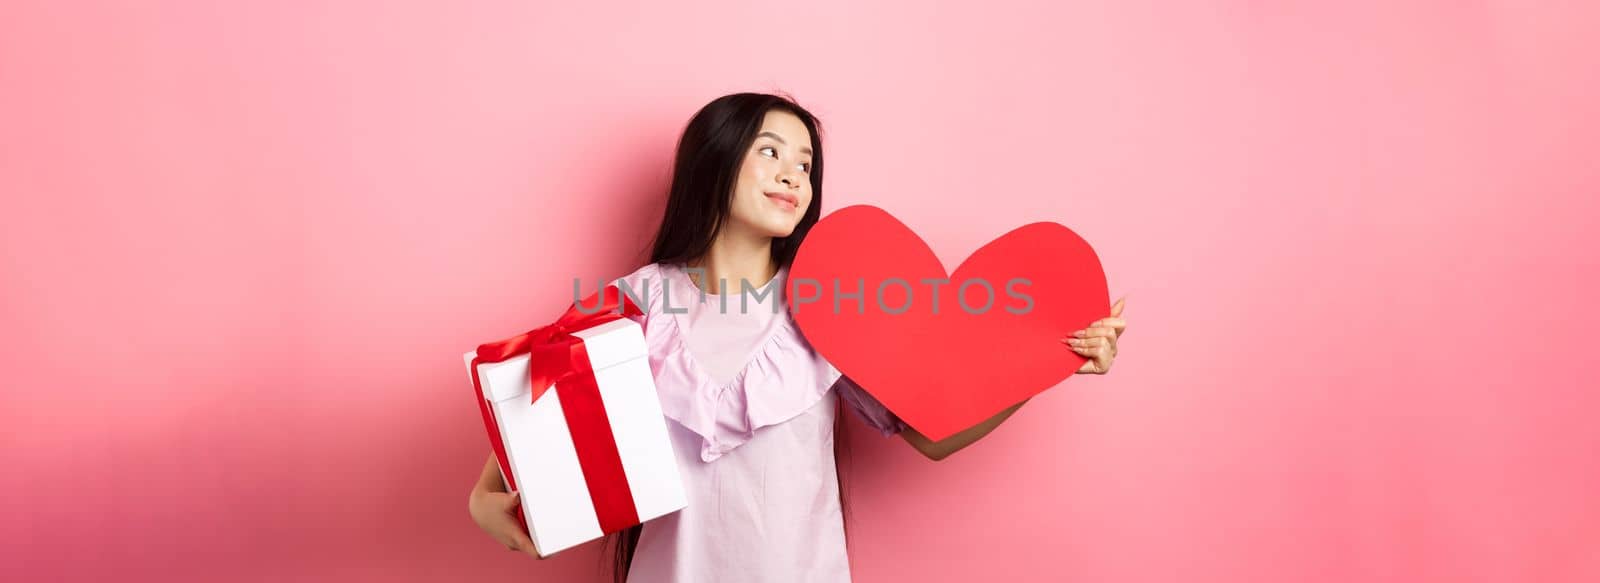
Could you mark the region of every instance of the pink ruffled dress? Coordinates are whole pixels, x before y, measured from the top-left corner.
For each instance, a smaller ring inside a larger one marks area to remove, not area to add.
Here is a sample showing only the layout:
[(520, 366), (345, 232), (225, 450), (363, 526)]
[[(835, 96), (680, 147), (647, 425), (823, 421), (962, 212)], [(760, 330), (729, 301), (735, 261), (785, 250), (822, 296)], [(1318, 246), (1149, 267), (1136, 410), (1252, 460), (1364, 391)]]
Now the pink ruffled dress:
[(869, 425), (887, 437), (903, 430), (906, 425), (809, 347), (783, 304), (788, 268), (750, 294), (732, 282), (722, 294), (703, 293), (680, 264), (652, 263), (614, 281), (645, 302), (643, 315), (635, 317), (644, 329), (651, 365), (689, 499), (688, 507), (644, 524), (628, 578), (629, 583), (677, 583), (850, 582), (833, 451), (833, 431), (837, 400), (841, 398)]

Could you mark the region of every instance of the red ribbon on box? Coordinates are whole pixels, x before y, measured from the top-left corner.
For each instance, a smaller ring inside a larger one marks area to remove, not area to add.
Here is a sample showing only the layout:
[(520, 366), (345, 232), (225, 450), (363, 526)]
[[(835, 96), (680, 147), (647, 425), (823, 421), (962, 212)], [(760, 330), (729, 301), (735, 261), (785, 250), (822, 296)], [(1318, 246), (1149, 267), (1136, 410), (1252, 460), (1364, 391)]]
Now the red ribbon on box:
[[(517, 490), (497, 423), (484, 395), (478, 372), (479, 364), (501, 362), (523, 354), (530, 355), (529, 367), (532, 401), (536, 402), (549, 388), (555, 387), (598, 520), (604, 534), (609, 534), (639, 523), (637, 512), (583, 339), (570, 333), (643, 312), (614, 285), (609, 285), (600, 292), (572, 305), (556, 322), (505, 340), (480, 345), (471, 365), (472, 378), (485, 424), (499, 465), (503, 469), (508, 490)], [(525, 530), (528, 524), (519, 509), (515, 514)], [(590, 307), (597, 295), (601, 297), (599, 306)]]

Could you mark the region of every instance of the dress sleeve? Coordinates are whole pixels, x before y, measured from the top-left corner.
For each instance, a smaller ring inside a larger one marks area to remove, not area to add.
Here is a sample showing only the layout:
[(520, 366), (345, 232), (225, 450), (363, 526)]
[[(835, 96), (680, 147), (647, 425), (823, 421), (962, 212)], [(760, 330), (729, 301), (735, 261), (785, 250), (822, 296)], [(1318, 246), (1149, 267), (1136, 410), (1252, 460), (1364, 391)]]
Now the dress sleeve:
[(661, 303), (662, 287), (666, 285), (659, 264), (649, 263), (629, 273), (611, 280), (608, 284), (618, 286), (624, 299), (640, 308), (641, 313), (626, 316), (638, 323), (645, 332), (647, 339), (651, 337), (651, 328), (650, 323), (652, 312)]
[(907, 428), (906, 424), (866, 391), (849, 378), (840, 374), (832, 387), (839, 391), (839, 397), (868, 425), (877, 430), (885, 437), (896, 435)]

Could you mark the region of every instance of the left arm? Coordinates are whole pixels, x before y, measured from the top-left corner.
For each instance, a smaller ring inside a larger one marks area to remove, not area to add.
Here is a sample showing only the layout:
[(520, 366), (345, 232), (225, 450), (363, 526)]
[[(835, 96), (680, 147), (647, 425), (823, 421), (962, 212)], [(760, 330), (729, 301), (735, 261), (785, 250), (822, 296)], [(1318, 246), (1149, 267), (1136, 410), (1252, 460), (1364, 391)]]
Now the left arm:
[(909, 444), (931, 460), (939, 461), (975, 442), (989, 433), (1027, 402), (1027, 398), (974, 426), (938, 441), (931, 440), (913, 428), (908, 426), (900, 434)]
[[(1116, 342), (1126, 327), (1125, 320), (1121, 317), (1125, 303), (1124, 297), (1113, 305), (1111, 316), (1100, 320), (1062, 340), (1077, 353), (1089, 359), (1077, 372), (1086, 374), (1107, 374), (1117, 351)], [(907, 425), (901, 433), (906, 442), (930, 459), (939, 461), (983, 438), (1018, 410), (1029, 399), (1025, 399), (982, 422), (942, 440), (934, 441)]]

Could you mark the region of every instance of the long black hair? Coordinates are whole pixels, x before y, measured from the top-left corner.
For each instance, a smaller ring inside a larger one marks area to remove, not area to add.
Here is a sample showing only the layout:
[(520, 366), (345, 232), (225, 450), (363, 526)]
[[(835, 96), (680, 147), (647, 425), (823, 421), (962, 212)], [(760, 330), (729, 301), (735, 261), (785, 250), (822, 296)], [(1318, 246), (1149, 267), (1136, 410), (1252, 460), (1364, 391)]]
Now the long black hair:
[[(721, 96), (701, 108), (688, 122), (677, 145), (667, 204), (649, 256), (652, 263), (684, 263), (701, 258), (709, 249), (729, 217), (733, 190), (742, 162), (760, 130), (766, 114), (774, 110), (790, 112), (800, 119), (810, 133), (812, 155), (809, 176), (813, 195), (807, 211), (790, 235), (772, 240), (771, 256), (778, 267), (789, 267), (802, 240), (821, 216), (824, 157), (818, 119), (789, 96), (746, 92)], [(637, 525), (609, 536), (608, 544), (614, 544), (613, 578), (616, 583), (625, 583), (643, 525)], [(845, 444), (842, 406), (835, 411), (834, 451), (836, 460), (849, 458)], [(846, 508), (843, 471), (837, 473), (842, 512)]]

